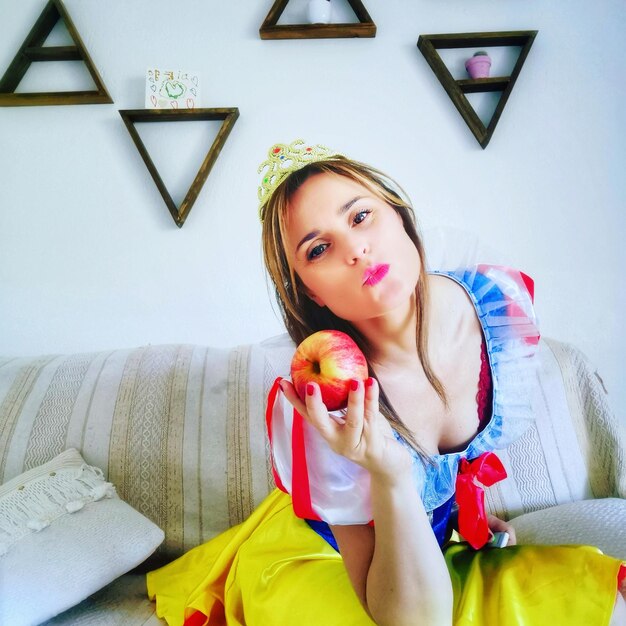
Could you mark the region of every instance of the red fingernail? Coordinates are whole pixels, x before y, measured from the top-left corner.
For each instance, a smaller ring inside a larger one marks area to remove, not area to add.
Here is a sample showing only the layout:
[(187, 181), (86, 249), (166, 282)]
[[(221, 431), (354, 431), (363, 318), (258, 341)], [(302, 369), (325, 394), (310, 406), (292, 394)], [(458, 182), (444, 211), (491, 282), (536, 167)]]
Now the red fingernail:
[(358, 380), (354, 379), (350, 381), (350, 387), (352, 391), (356, 391), (358, 388), (359, 384)]
[(374, 381), (375, 380), (371, 377), (368, 377), (366, 381), (365, 382), (366, 387), (370, 387), (373, 385)]
[(312, 396), (314, 393), (314, 388), (313, 384), (309, 383), (306, 386), (306, 391), (307, 395)]

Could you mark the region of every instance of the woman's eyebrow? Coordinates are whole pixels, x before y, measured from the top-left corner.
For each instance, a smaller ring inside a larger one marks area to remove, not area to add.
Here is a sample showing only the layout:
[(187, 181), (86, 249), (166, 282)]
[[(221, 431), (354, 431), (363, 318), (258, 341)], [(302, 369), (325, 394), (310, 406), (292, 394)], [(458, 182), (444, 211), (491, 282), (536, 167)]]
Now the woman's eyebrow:
[(351, 208), (356, 202), (362, 198), (362, 196), (357, 196), (352, 199), (340, 207), (339, 212), (339, 214), (343, 214)]
[(320, 234), (320, 230), (316, 230), (311, 232), (304, 236), (298, 244), (296, 248), (296, 253), (297, 253), (299, 249), (303, 244), (312, 239), (316, 237)]
[[(362, 198), (362, 196), (356, 196), (347, 202), (339, 208), (338, 213), (341, 215), (348, 211), (356, 202)], [(303, 244), (312, 239), (316, 237), (320, 234), (320, 230), (312, 231), (303, 237), (297, 245), (296, 248), (296, 253)]]

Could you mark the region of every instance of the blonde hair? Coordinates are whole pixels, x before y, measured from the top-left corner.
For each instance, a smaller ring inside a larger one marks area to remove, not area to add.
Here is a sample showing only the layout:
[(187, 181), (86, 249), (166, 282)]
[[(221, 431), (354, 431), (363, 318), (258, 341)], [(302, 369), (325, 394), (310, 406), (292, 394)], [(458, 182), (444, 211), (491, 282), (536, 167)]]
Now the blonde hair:
[[(302, 282), (288, 261), (285, 245), (286, 222), (290, 202), (294, 194), (309, 177), (322, 173), (330, 173), (343, 176), (362, 185), (391, 206), (401, 218), (405, 231), (416, 247), (421, 263), (420, 274), (415, 292), (416, 320), (416, 347), (426, 378), (443, 402), (447, 404), (444, 387), (433, 371), (428, 358), (428, 339), (426, 328), (428, 293), (425, 267), (426, 263), (424, 245), (418, 232), (414, 211), (405, 193), (397, 183), (380, 171), (368, 165), (339, 156), (309, 164), (289, 175), (276, 189), (261, 209), (261, 218), (263, 222), (262, 238), (264, 261), (275, 290), (277, 301), (287, 330), (293, 341), (298, 344), (311, 334), (324, 329), (333, 329), (345, 332), (353, 338), (367, 358), (370, 376), (377, 378), (370, 361), (372, 351), (365, 337), (349, 322), (335, 315), (326, 307), (320, 307), (307, 296)], [(425, 453), (394, 409), (381, 386), (380, 391), (380, 410), (396, 431), (409, 442), (425, 460)]]

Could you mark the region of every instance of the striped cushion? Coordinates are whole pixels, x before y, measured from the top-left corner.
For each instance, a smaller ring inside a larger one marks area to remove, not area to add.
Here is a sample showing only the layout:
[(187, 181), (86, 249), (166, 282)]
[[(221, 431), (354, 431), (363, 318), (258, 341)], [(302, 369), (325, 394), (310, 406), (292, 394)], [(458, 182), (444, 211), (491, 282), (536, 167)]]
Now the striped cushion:
[(540, 341), (538, 355), (538, 394), (533, 400), (534, 422), (522, 437), (498, 454), (505, 466), (510, 478), (491, 487), (486, 493), (486, 502), (489, 510), (504, 519), (510, 519), (523, 514), (570, 502), (595, 498), (626, 497), (626, 445), (622, 428), (610, 408), (607, 393), (596, 370), (584, 355), (572, 345), (549, 339)]

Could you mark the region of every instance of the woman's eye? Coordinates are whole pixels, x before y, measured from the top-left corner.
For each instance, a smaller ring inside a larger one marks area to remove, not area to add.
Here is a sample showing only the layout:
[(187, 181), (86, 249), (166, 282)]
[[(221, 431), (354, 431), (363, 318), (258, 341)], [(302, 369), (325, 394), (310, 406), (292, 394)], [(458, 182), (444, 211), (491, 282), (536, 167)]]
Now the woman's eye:
[(355, 216), (353, 220), (353, 223), (358, 224), (364, 221), (369, 213), (372, 212), (369, 210), (362, 210), (364, 211), (359, 211)]
[(308, 260), (313, 260), (318, 257), (324, 252), (327, 247), (327, 244), (319, 244), (315, 246), (309, 251), (307, 256)]

